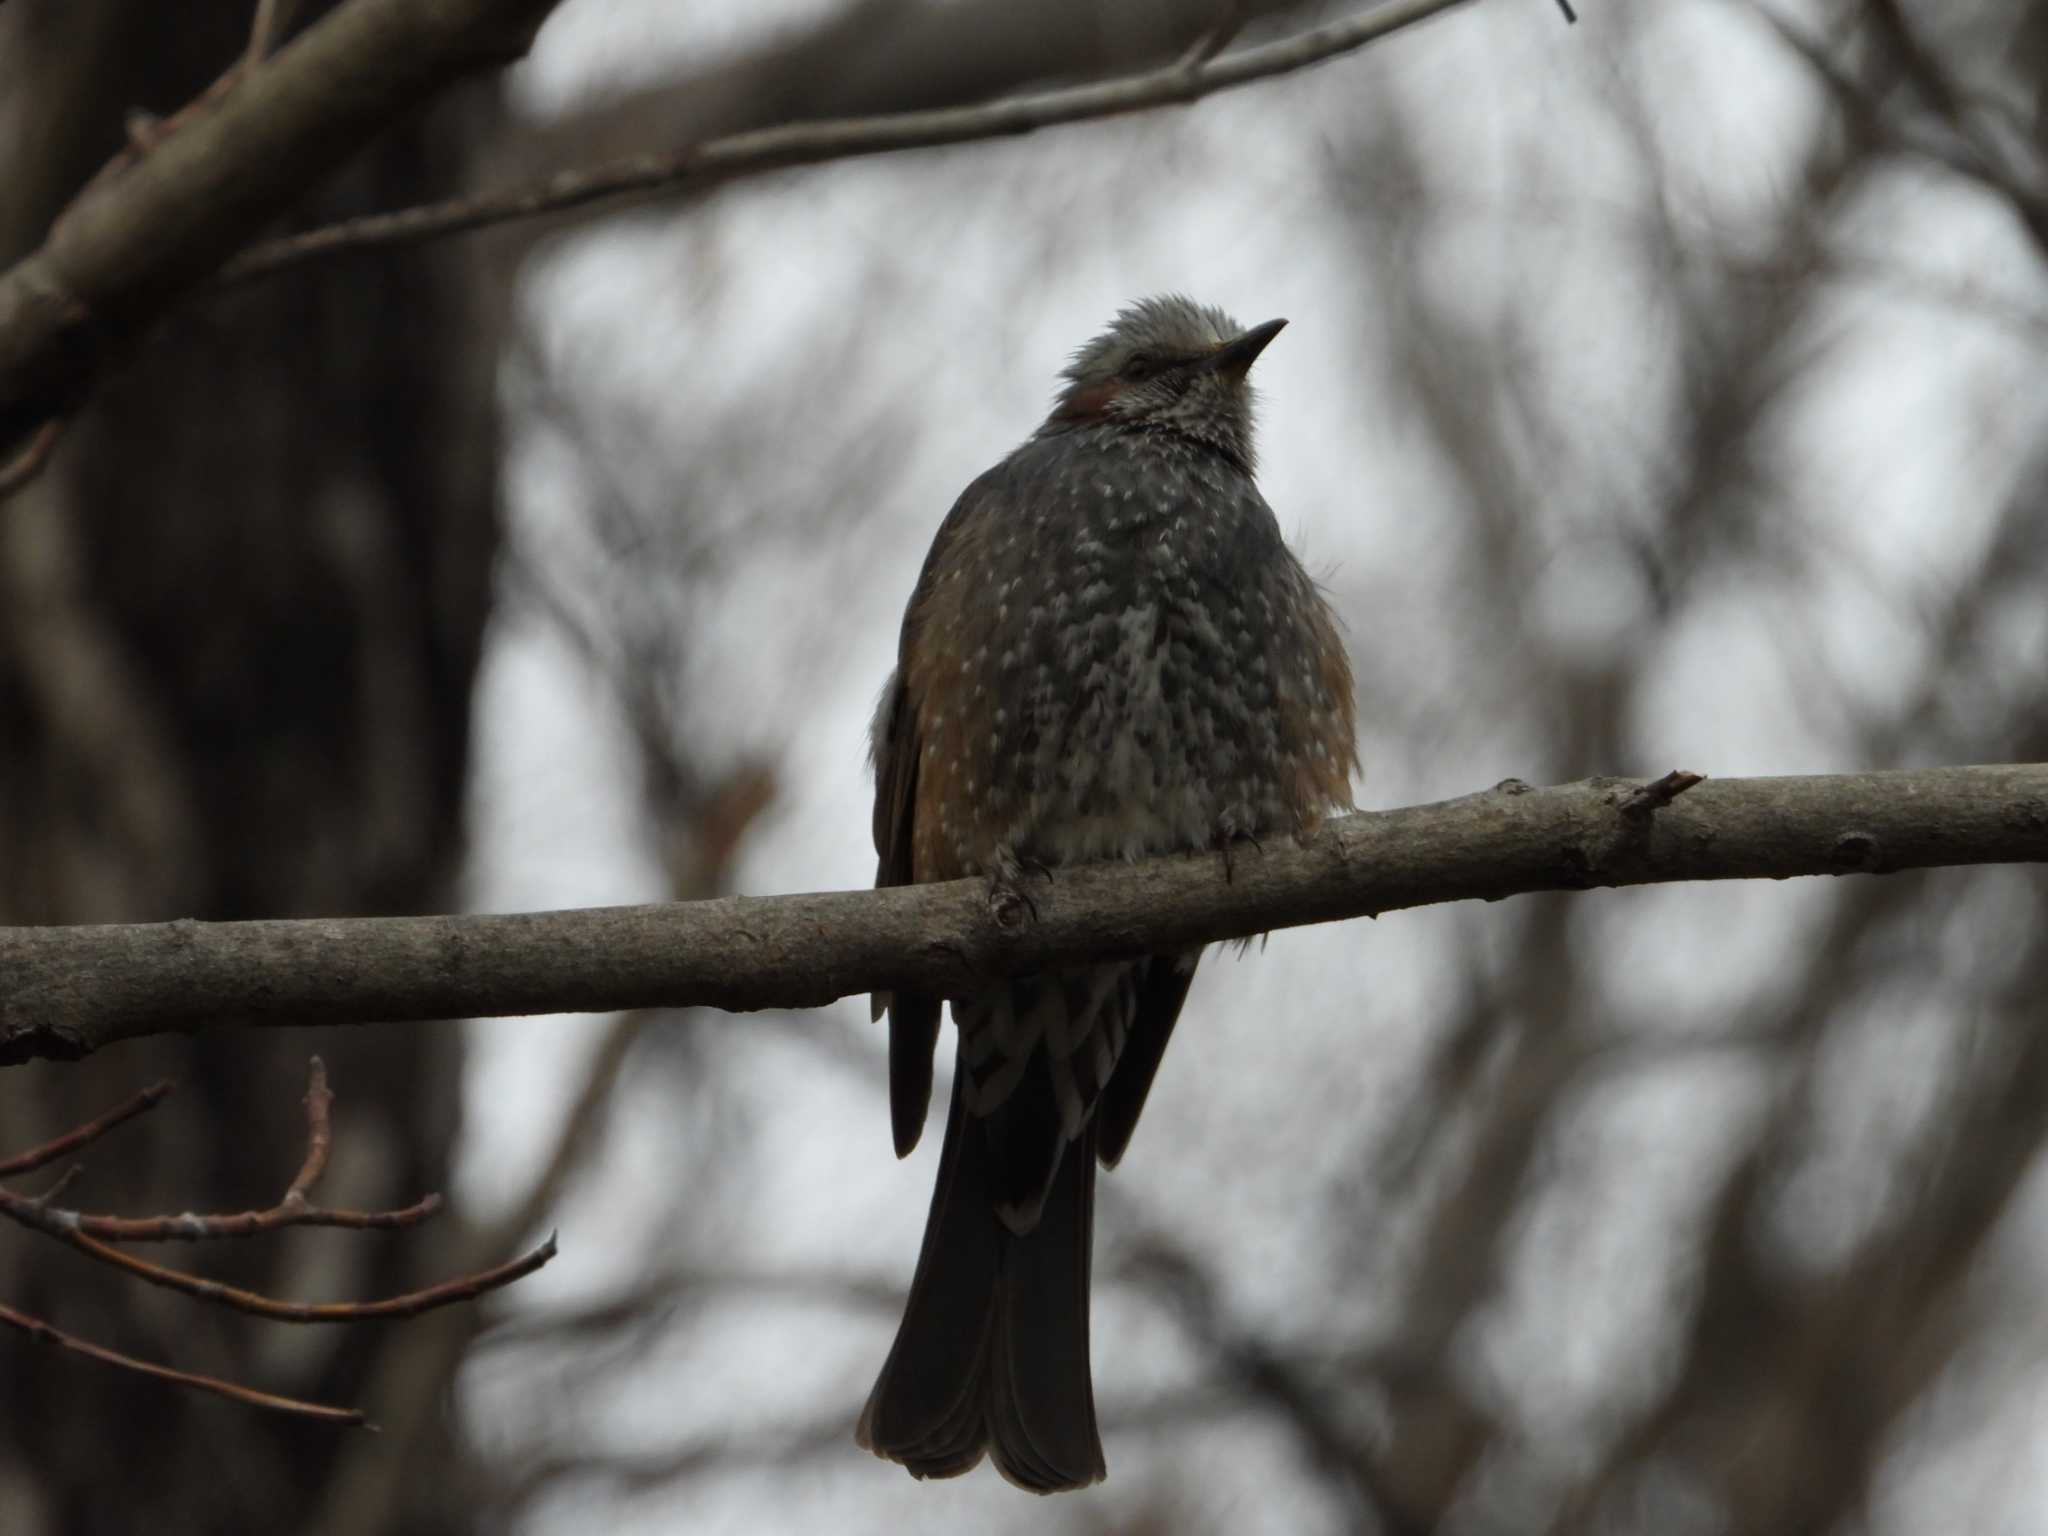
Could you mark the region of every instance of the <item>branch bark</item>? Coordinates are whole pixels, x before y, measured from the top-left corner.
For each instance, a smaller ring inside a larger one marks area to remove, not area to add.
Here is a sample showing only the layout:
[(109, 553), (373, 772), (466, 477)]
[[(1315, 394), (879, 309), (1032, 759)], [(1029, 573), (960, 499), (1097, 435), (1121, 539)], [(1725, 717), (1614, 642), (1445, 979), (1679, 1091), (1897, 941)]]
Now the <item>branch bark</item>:
[(1664, 882), (1853, 874), (1984, 863), (2048, 862), (2048, 763), (1704, 782), (1662, 807), (1645, 809), (1642, 781), (1602, 777), (1542, 790), (1514, 781), (1453, 801), (1334, 819), (1301, 844), (1282, 842), (1220, 854), (1071, 868), (995, 901), (984, 882), (534, 913), (0, 929), (0, 1063), (82, 1056), (123, 1039), (226, 1025), (265, 1027), (685, 1006), (746, 1010), (819, 1006), (846, 995), (903, 988), (957, 996), (992, 976), (1233, 939), (1278, 929), (1451, 901)]
[(135, 162), (103, 172), (58, 219), (42, 246), (0, 276), (0, 452), (81, 403), (106, 363), (296, 198), (373, 138), (463, 75), (521, 57), (557, 0), (450, 0), (427, 6), (412, 0), (350, 0), (276, 55), (180, 114), (176, 126)]
[[(1010, 0), (849, 0), (802, 25), (776, 29), (751, 48), (686, 62), (647, 87), (610, 92), (514, 128), (489, 151), (509, 171), (531, 176), (627, 155), (653, 144), (677, 145), (797, 120), (853, 117), (972, 104), (1045, 87), (1134, 73), (1185, 55), (1198, 38), (1214, 31), (1220, 10), (1232, 10), (1269, 37), (1297, 13), (1332, 9), (1309, 0), (1178, 0), (1106, 6), (1099, 0), (1041, 0), (1024, 8)], [(1345, 0), (1342, 10), (1358, 9), (1366, 0)]]

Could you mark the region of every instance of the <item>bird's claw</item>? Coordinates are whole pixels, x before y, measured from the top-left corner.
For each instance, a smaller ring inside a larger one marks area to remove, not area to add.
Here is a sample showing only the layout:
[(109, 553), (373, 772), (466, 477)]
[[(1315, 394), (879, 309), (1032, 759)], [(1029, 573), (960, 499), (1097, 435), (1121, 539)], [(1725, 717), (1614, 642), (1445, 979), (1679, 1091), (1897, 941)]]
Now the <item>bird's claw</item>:
[(992, 920), (1001, 928), (1012, 929), (1020, 925), (1026, 912), (1035, 923), (1039, 916), (1037, 905), (1023, 885), (1025, 874), (1034, 872), (1041, 874), (1051, 883), (1051, 870), (1040, 861), (1023, 859), (1006, 849), (999, 853), (989, 874), (988, 905)]
[(1259, 853), (1263, 855), (1263, 844), (1256, 835), (1249, 831), (1226, 824), (1217, 831), (1217, 846), (1223, 858), (1227, 883), (1234, 883), (1235, 848), (1240, 843), (1250, 843)]

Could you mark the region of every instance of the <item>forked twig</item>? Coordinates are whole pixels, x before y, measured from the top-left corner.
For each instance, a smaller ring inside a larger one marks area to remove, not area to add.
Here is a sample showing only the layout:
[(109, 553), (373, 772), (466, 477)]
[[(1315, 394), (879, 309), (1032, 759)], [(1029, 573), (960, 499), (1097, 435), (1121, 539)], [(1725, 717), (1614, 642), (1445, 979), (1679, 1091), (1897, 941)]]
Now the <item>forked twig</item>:
[[(484, 1295), (534, 1272), (555, 1256), (556, 1238), (505, 1264), (395, 1296), (362, 1302), (294, 1303), (145, 1261), (113, 1245), (124, 1242), (195, 1241), (247, 1236), (297, 1225), (390, 1230), (418, 1225), (442, 1208), (440, 1196), (431, 1193), (409, 1207), (390, 1211), (355, 1211), (317, 1207), (307, 1198), (326, 1168), (333, 1144), (331, 1092), (322, 1060), (312, 1058), (306, 1095), (307, 1145), (300, 1167), (278, 1203), (264, 1210), (210, 1215), (187, 1214), (132, 1218), (88, 1214), (54, 1204), (81, 1170), (74, 1166), (43, 1194), (29, 1197), (0, 1185), (0, 1215), (144, 1281), (273, 1321), (324, 1323), (403, 1318)], [(76, 1338), (38, 1319), (0, 1305), (0, 1321), (35, 1339), (149, 1376), (258, 1407), (355, 1427), (367, 1424), (361, 1411), (301, 1401), (143, 1361)], [(0, 1162), (0, 1176), (30, 1172), (46, 1166), (160, 1103), (173, 1089), (165, 1081), (142, 1091), (124, 1104), (44, 1144)]]

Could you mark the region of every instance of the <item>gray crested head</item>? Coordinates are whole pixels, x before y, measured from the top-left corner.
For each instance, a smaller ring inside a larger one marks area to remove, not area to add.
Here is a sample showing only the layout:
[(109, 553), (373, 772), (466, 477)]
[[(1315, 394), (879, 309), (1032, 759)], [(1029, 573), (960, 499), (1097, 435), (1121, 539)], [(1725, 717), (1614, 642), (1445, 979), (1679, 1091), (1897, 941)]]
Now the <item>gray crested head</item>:
[(1222, 311), (1176, 294), (1138, 300), (1121, 311), (1104, 332), (1079, 349), (1063, 373), (1067, 382), (1039, 435), (1050, 435), (1091, 425), (1168, 430), (1222, 453), (1250, 472), (1255, 464), (1253, 436), (1254, 395), (1246, 374), (1258, 355), (1287, 322), (1275, 320), (1247, 329)]

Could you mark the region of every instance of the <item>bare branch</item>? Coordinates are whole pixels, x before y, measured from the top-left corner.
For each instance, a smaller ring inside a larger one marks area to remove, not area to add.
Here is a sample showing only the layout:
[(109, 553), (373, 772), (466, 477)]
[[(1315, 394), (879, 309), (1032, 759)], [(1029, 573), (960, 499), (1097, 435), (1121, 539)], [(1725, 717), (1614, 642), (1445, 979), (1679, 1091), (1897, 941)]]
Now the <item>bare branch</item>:
[[(55, 1206), (55, 1199), (81, 1172), (76, 1165), (40, 1196), (25, 1197), (0, 1185), (0, 1215), (63, 1242), (106, 1264), (148, 1282), (269, 1319), (293, 1322), (337, 1322), (406, 1317), (474, 1298), (532, 1273), (555, 1255), (555, 1238), (512, 1262), (403, 1295), (369, 1303), (298, 1304), (285, 1302), (136, 1259), (108, 1242), (232, 1237), (292, 1225), (410, 1227), (440, 1209), (439, 1196), (431, 1196), (402, 1212), (370, 1213), (326, 1211), (308, 1205), (305, 1194), (323, 1172), (332, 1143), (330, 1112), (333, 1099), (322, 1061), (314, 1056), (309, 1064), (307, 1155), (282, 1200), (268, 1211), (209, 1217), (190, 1215), (137, 1219), (90, 1216)], [(76, 1338), (35, 1317), (0, 1304), (0, 1321), (38, 1342), (52, 1344), (123, 1369), (248, 1405), (345, 1426), (371, 1427), (358, 1410), (311, 1403), (147, 1362)], [(173, 1090), (162, 1081), (109, 1112), (52, 1141), (0, 1163), (0, 1172), (19, 1173), (37, 1169), (155, 1106)]]
[(438, 1198), (405, 1211), (363, 1217), (358, 1213), (321, 1212), (289, 1213), (266, 1212), (222, 1217), (182, 1216), (133, 1220), (89, 1216), (0, 1188), (0, 1214), (146, 1282), (271, 1320), (306, 1323), (327, 1323), (410, 1317), (499, 1289), (545, 1266), (556, 1254), (555, 1237), (517, 1259), (485, 1271), (393, 1297), (367, 1302), (293, 1303), (157, 1265), (124, 1252), (93, 1232), (97, 1229), (116, 1241), (197, 1240), (248, 1235), (289, 1225), (410, 1226), (438, 1210)]
[[(301, 1169), (278, 1204), (265, 1210), (223, 1214), (127, 1218), (62, 1211), (49, 1214), (85, 1236), (107, 1242), (197, 1241), (252, 1236), (289, 1227), (311, 1226), (356, 1230), (398, 1230), (418, 1225), (442, 1210), (442, 1197), (431, 1193), (409, 1207), (387, 1211), (362, 1211), (316, 1207), (305, 1196), (324, 1169), (331, 1146), (330, 1110), (334, 1097), (327, 1084), (324, 1064), (318, 1056), (311, 1058), (306, 1106), (308, 1115), (308, 1150)], [(163, 1082), (143, 1091), (127, 1104), (56, 1141), (0, 1165), (0, 1177), (42, 1166), (155, 1104), (172, 1091), (173, 1084)], [(59, 1185), (34, 1198), (31, 1204), (47, 1212), (56, 1195), (79, 1170), (74, 1168)], [(0, 1211), (14, 1197), (0, 1189)]]
[(798, 122), (706, 140), (671, 153), (632, 155), (600, 166), (567, 170), (530, 186), (363, 217), (257, 244), (223, 268), (222, 281), (236, 282), (337, 253), (413, 243), (631, 197), (690, 192), (766, 171), (843, 159), (1019, 135), (1062, 124), (1120, 116), (1166, 105), (1191, 103), (1211, 94), (1322, 63), (1451, 9), (1467, 0), (1396, 0), (1368, 13), (1219, 59), (1193, 53), (1164, 67), (1111, 80), (968, 106), (843, 119)]
[(41, 246), (0, 276), (0, 453), (81, 403), (108, 362), (305, 190), (393, 123), (464, 74), (510, 62), (523, 54), (556, 0), (452, 0), (424, 7), (413, 0), (353, 0), (335, 8), (285, 49), (178, 116), (177, 125), (130, 165), (95, 178), (55, 223)]
[(149, 1362), (82, 1340), (39, 1320), (0, 1303), (0, 1322), (23, 1332), (35, 1342), (60, 1347), (98, 1361), (182, 1387), (208, 1392), (247, 1406), (304, 1417), (347, 1427), (373, 1428), (359, 1410), (315, 1403), (267, 1393), (218, 1378), (189, 1373)]
[[(265, 1211), (209, 1216), (189, 1214), (135, 1219), (88, 1215), (53, 1205), (54, 1199), (78, 1172), (74, 1168), (48, 1192), (28, 1198), (0, 1185), (0, 1215), (145, 1281), (269, 1319), (296, 1322), (338, 1322), (411, 1316), (485, 1294), (537, 1270), (556, 1254), (555, 1238), (505, 1264), (400, 1296), (364, 1303), (290, 1303), (151, 1263), (109, 1245), (120, 1241), (198, 1241), (246, 1236), (290, 1226), (394, 1229), (417, 1225), (442, 1208), (437, 1194), (398, 1212), (331, 1211), (311, 1206), (304, 1195), (323, 1170), (331, 1145), (330, 1111), (333, 1098), (319, 1057), (310, 1062), (307, 1096), (308, 1153), (281, 1202)], [(19, 1172), (41, 1166), (153, 1106), (172, 1090), (161, 1082), (115, 1110), (1, 1166)]]
[(563, 173), (532, 186), (371, 216), (259, 244), (227, 259), (310, 182), (334, 167), (394, 118), (480, 65), (508, 62), (523, 53), (556, 0), (477, 0), (426, 8), (400, 0), (357, 0), (330, 13), (279, 54), (261, 57), (271, 40), (269, 8), (260, 9), (249, 50), (217, 84), (164, 122), (151, 124), (78, 195), (37, 250), (0, 276), (0, 453), (35, 436), (0, 480), (1, 495), (40, 470), (60, 422), (89, 395), (100, 372), (182, 296), (214, 274), (231, 283), (343, 251), (405, 244), (632, 196), (693, 190), (766, 170), (891, 151), (973, 141), (1181, 103), (1333, 58), (1459, 5), (1466, 0), (1393, 0), (1365, 15), (1223, 58), (1195, 58), (1114, 80), (965, 107), (783, 125)]
[(244, 58), (244, 68), (254, 68), (265, 60), (291, 25), (297, 6), (296, 0), (257, 0), (250, 38)]
[(29, 434), (26, 442), (13, 459), (0, 467), (0, 498), (5, 498), (33, 481), (47, 465), (55, 446), (63, 431), (66, 418), (54, 415), (44, 421)]
[(12, 1177), (42, 1168), (97, 1139), (119, 1125), (153, 1108), (174, 1091), (174, 1084), (166, 1080), (151, 1085), (120, 1106), (81, 1126), (40, 1146), (0, 1161), (0, 1178)]
[(0, 929), (0, 1062), (85, 1055), (117, 1040), (221, 1025), (274, 1026), (707, 1005), (733, 1010), (819, 1006), (850, 994), (903, 989), (958, 996), (993, 976), (1188, 947), (1285, 928), (1445, 902), (1662, 882), (1877, 873), (1955, 865), (2048, 861), (2048, 763), (1704, 782), (1648, 817), (1624, 810), (1641, 781), (1597, 778), (1540, 790), (1515, 781), (1459, 800), (1335, 819), (1300, 844), (1275, 840), (1253, 855), (1238, 851), (1231, 880), (1218, 853), (1062, 869), (1029, 913), (1017, 902), (992, 912), (982, 881), (543, 913)]
[(292, 1323), (337, 1323), (413, 1317), (438, 1308), (478, 1298), (537, 1271), (556, 1256), (557, 1242), (553, 1233), (541, 1245), (507, 1264), (400, 1295), (367, 1302), (293, 1303), (145, 1261), (84, 1233), (73, 1212), (43, 1209), (0, 1188), (0, 1213), (146, 1282), (254, 1316)]
[[(626, 86), (518, 126), (488, 150), (496, 162), (528, 177), (606, 160), (651, 146), (670, 146), (801, 119), (845, 118), (986, 102), (1036, 89), (1126, 75), (1182, 56), (1215, 29), (1220, 0), (1183, 0), (1106, 9), (1100, 0), (1038, 0), (1024, 8), (1009, 0), (847, 0), (802, 23), (765, 30), (755, 45), (682, 62), (642, 88)], [(1317, 0), (1231, 0), (1231, 9), (1278, 36), (1280, 22), (1296, 12), (1333, 10)], [(1363, 9), (1358, 0), (1343, 0), (1343, 11)]]
[(330, 1117), (333, 1095), (327, 1084), (324, 1062), (316, 1055), (310, 1059), (308, 1088), (304, 1100), (308, 1121), (308, 1148), (303, 1164), (279, 1204), (287, 1208), (305, 1208), (307, 1193), (323, 1173), (331, 1148), (331, 1132)]
[(1182, 69), (1195, 68), (1215, 58), (1234, 40), (1246, 21), (1245, 7), (1236, 0), (1225, 0), (1217, 20), (1184, 50), (1179, 62)]
[[(317, 1227), (347, 1230), (402, 1230), (422, 1224), (443, 1210), (444, 1202), (440, 1194), (428, 1194), (412, 1205), (387, 1212), (281, 1205), (261, 1211), (128, 1218), (71, 1211), (58, 1213), (63, 1219), (74, 1222), (80, 1234), (112, 1243), (191, 1242), (255, 1236), (291, 1227)], [(6, 1192), (0, 1190), (0, 1214), (4, 1214)]]

